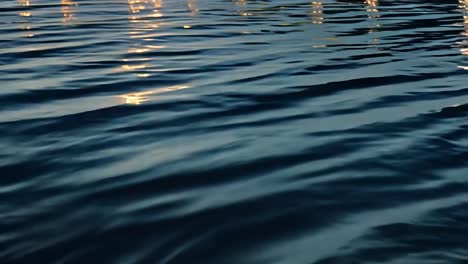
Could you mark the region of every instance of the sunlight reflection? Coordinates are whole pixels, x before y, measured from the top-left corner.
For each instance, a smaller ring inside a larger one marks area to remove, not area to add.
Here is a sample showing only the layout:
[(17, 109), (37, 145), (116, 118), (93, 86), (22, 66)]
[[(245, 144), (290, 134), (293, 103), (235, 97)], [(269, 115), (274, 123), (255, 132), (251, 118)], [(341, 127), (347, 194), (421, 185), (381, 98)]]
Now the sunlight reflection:
[(20, 12), (19, 15), (24, 17), (28, 17), (32, 16), (32, 13), (28, 11), (22, 11), (24, 12)]
[[(29, 7), (30, 5), (30, 1), (28, 0), (18, 0), (19, 4), (24, 7)], [(32, 16), (32, 13), (29, 11), (22, 11), (18, 14), (23, 17), (28, 17)]]
[[(468, 37), (468, 0), (459, 0), (460, 5), (459, 6), (463, 14), (463, 25), (464, 29), (461, 33), (464, 37)], [(460, 46), (460, 50), (461, 54), (466, 55), (468, 55), (468, 40), (466, 39), (465, 39), (457, 44), (461, 45)], [(465, 68), (466, 70), (466, 66), (462, 66), (464, 70)]]
[(164, 17), (164, 15), (161, 10), (164, 4), (163, 0), (128, 0), (130, 14), (129, 19), (131, 27), (128, 33), (131, 39), (135, 40), (131, 47), (127, 51), (130, 56), (129, 58), (122, 60), (126, 63), (121, 66), (121, 70), (134, 73), (137, 77), (144, 78), (149, 77), (151, 74), (147, 71), (150, 67), (149, 62), (152, 60), (150, 56), (143, 56), (155, 50), (166, 48), (166, 45), (155, 45), (154, 30), (160, 28), (162, 24), (160, 19)]
[[(367, 15), (370, 21), (370, 23), (368, 33), (371, 34), (378, 32), (379, 32), (379, 28), (381, 27), (379, 20), (380, 16), (378, 7), (379, 5), (379, 1), (377, 0), (365, 0)], [(374, 38), (370, 40), (369, 41), (370, 45), (375, 45), (379, 43), (379, 39), (378, 38)]]
[(130, 93), (118, 96), (119, 98), (123, 99), (126, 104), (139, 105), (150, 100), (150, 96), (153, 95), (163, 93), (171, 92), (190, 88), (190, 86), (188, 85), (175, 85), (177, 86), (172, 86), (168, 87), (155, 89), (142, 92), (132, 93)]
[[(163, 0), (128, 0), (129, 7), (131, 15), (129, 18), (131, 23), (148, 22), (148, 18), (161, 17), (164, 15), (160, 11), (163, 5)], [(151, 24), (150, 27), (151, 29)]]
[(235, 6), (236, 4), (238, 11), (237, 9), (237, 14), (241, 15), (242, 16), (253, 16), (254, 14), (246, 10), (247, 5), (247, 1), (245, 0), (234, 0)]
[(75, 18), (75, 7), (78, 6), (78, 3), (72, 0), (61, 0), (62, 21), (63, 23), (64, 24), (71, 24)]
[(122, 65), (122, 69), (126, 71), (132, 71), (136, 70), (143, 69), (147, 68), (147, 65), (143, 64), (139, 64), (141, 65)]
[(365, 0), (365, 4), (367, 5), (367, 12), (369, 12), (369, 17), (379, 17), (379, 12), (378, 8), (377, 8), (379, 4), (379, 0)]
[(312, 23), (315, 24), (321, 24), (324, 22), (323, 11), (323, 5), (321, 1), (313, 1), (315, 2), (311, 2), (312, 12), (311, 10)]
[(461, 7), (463, 14), (464, 12), (464, 24), (468, 24), (468, 0), (459, 0), (460, 5), (460, 9)]
[[(28, 18), (32, 16), (32, 12), (28, 10), (27, 11), (23, 10), (19, 12), (19, 16), (23, 17), (27, 20), (23, 21), (21, 21), (21, 29), (25, 31), (25, 32), (23, 35), (23, 37), (33, 37), (36, 35), (35, 34), (31, 32), (32, 26), (31, 27), (31, 22)], [(25, 8), (29, 8), (31, 5), (30, 1), (28, 0), (18, 0), (18, 2), (21, 6)]]
[(19, 5), (26, 6), (30, 6), (30, 1), (28, 0), (19, 0), (17, 1), (21, 4)]

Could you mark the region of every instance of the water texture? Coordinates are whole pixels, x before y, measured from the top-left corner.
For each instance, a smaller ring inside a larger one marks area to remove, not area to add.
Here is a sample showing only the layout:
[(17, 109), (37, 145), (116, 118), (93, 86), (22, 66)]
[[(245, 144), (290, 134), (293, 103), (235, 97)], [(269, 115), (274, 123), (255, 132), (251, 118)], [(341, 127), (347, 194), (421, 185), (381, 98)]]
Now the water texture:
[(209, 264), (410, 263), (468, 263), (468, 85), (468, 0), (364, 0), (360, 1), (244, 0), (2, 0), (0, 4), (0, 263), (205, 263)]

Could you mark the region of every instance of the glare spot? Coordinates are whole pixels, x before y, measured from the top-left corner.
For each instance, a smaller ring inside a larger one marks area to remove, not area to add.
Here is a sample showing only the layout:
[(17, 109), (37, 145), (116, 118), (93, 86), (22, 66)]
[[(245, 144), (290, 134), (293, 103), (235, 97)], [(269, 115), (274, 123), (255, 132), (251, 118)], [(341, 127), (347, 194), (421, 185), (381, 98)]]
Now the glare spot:
[(118, 96), (120, 98), (124, 100), (125, 104), (138, 105), (139, 105), (150, 100), (150, 96), (153, 95), (157, 94), (170, 92), (189, 88), (191, 87), (187, 85), (175, 85), (177, 86), (172, 86), (161, 88), (154, 89), (142, 92), (131, 93), (125, 94)]

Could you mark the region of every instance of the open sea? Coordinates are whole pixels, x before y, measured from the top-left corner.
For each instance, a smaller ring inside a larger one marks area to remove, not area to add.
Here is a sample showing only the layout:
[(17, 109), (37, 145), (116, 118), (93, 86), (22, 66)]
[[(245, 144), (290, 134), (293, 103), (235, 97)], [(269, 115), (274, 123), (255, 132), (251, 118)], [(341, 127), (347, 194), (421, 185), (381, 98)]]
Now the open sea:
[(0, 0), (0, 264), (96, 263), (143, 264), (416, 264), (468, 264), (468, 0), (163, 0)]

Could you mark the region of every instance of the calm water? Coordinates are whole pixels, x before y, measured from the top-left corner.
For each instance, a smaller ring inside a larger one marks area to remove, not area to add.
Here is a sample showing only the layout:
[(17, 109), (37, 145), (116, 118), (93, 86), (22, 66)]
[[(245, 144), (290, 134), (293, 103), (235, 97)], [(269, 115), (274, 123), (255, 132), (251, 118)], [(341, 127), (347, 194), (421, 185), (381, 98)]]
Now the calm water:
[(408, 263), (468, 263), (468, 89), (468, 1), (402, 0), (330, 1), (275, 0), (265, 1), (197, 0), (1, 0), (0, 37), (0, 263), (211, 263), (215, 264)]

